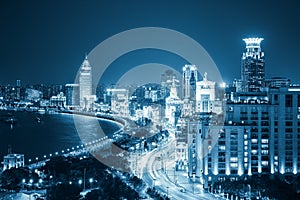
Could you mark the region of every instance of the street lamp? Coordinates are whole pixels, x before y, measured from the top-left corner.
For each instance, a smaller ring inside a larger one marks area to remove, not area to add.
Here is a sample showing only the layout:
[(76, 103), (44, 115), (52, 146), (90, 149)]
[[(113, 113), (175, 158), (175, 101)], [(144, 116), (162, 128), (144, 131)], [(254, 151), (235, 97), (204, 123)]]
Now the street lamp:
[(80, 179), (78, 182), (79, 185), (81, 185), (83, 181)]
[(94, 181), (93, 178), (91, 178), (90, 177), (89, 182), (92, 189), (92, 185)]
[(24, 179), (22, 179), (22, 186), (24, 190), (24, 187), (26, 180)]
[(249, 184), (247, 184), (247, 186), (249, 189), (249, 199), (251, 199), (251, 185)]
[(167, 188), (167, 196), (168, 198), (168, 194), (169, 190), (168, 192), (169, 186), (165, 187)]

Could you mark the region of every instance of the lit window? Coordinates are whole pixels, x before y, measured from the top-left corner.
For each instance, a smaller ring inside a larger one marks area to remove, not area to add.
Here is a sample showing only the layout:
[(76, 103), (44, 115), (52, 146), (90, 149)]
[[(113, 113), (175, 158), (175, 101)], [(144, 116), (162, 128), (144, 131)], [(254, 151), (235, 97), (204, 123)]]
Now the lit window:
[(268, 161), (262, 161), (262, 166), (268, 166)]
[(252, 155), (253, 154), (257, 154), (257, 150), (251, 150)]
[(267, 144), (268, 143), (268, 139), (263, 139), (262, 138), (261, 143)]
[(236, 163), (230, 163), (230, 167), (233, 168), (237, 168), (238, 166), (238, 164)]
[(251, 139), (252, 144), (253, 143), (257, 143), (259, 141), (256, 139)]
[(226, 147), (227, 146), (219, 146), (219, 150), (224, 151), (225, 151)]

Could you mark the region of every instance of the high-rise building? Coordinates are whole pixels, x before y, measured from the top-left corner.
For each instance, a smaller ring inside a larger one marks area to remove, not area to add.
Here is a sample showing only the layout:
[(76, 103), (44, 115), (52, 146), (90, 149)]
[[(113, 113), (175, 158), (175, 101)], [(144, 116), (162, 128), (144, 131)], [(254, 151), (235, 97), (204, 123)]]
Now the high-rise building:
[[(278, 77), (270, 79), (265, 79), (264, 70), (264, 54), (261, 49), (260, 44), (263, 38), (247, 38), (245, 51), (242, 58), (242, 80), (236, 80), (233, 88), (226, 88), (226, 94), (217, 91), (219, 85), (212, 82), (208, 82), (205, 74), (202, 81), (196, 83), (196, 97), (191, 99), (191, 91), (186, 88), (191, 85), (190, 76), (192, 71), (188, 67), (183, 69), (183, 90), (184, 98), (181, 117), (178, 121), (176, 133), (176, 162), (175, 169), (180, 170), (187, 170), (189, 177), (195, 182), (202, 184), (207, 189), (209, 185), (218, 180), (224, 180), (228, 178), (232, 180), (243, 179), (247, 176), (258, 175), (276, 175), (282, 177), (300, 174), (300, 86), (291, 85), (289, 79)], [(223, 100), (222, 95), (226, 97), (226, 106)], [(197, 101), (195, 105), (189, 102)], [(218, 112), (215, 111), (218, 102)]]
[(264, 53), (261, 49), (260, 45), (263, 38), (245, 38), (247, 39), (243, 39), (246, 44), (246, 48), (244, 52), (243, 53), (241, 63), (241, 74), (242, 88), (243, 92), (255, 92), (260, 91), (260, 89), (263, 85), (265, 77), (265, 70)]
[(209, 81), (207, 79), (207, 73), (204, 73), (203, 78), (203, 80), (201, 81), (196, 82), (196, 112), (207, 112), (205, 113), (212, 112), (213, 110), (213, 103), (215, 99), (215, 82)]
[(170, 91), (170, 96), (165, 99), (166, 103), (165, 116), (168, 121), (169, 124), (174, 128), (180, 116), (181, 112), (180, 113), (181, 109), (182, 103), (178, 96), (176, 86), (176, 81), (179, 82), (179, 81), (174, 78), (176, 77), (173, 77), (172, 84)]
[(182, 68), (183, 72), (183, 78), (182, 82), (183, 88), (182, 96), (183, 94), (183, 99), (188, 99), (192, 98), (192, 100), (195, 96), (196, 86), (196, 82), (198, 81), (198, 77), (197, 68), (195, 65), (186, 65)]
[(91, 103), (92, 91), (92, 68), (86, 56), (85, 59), (82, 64), (80, 69), (79, 82), (79, 91), (80, 103), (80, 107), (84, 109), (89, 109), (92, 102)]
[(284, 176), (300, 173), (300, 139), (299, 135), (300, 131), (300, 87), (281, 87), (279, 88), (269, 88), (268, 92), (262, 92), (242, 93), (234, 95), (233, 101), (228, 101), (226, 108), (225, 125), (212, 125), (212, 119), (206, 122), (201, 120), (201, 116), (189, 129), (189, 146), (194, 148), (189, 148), (189, 163), (188, 167), (189, 175), (195, 174), (196, 177), (201, 177), (203, 171), (204, 184), (208, 184), (214, 181), (229, 177), (238, 179), (239, 177), (266, 174), (270, 175), (275, 174)]
[(66, 105), (69, 106), (79, 106), (79, 84), (67, 84), (65, 85), (66, 101)]
[(21, 80), (17, 80), (16, 83), (16, 87), (21, 87)]

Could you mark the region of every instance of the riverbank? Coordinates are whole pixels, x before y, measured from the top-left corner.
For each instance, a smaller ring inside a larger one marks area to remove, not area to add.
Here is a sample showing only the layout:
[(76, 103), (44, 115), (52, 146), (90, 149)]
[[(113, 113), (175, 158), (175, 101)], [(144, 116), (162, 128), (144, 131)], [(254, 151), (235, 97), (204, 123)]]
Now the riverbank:
[[(105, 118), (98, 118), (100, 123), (89, 123), (96, 119), (82, 118), (86, 122), (81, 125), (82, 136), (79, 137), (77, 128), (74, 123), (74, 115), (62, 113), (52, 114), (41, 114), (34, 112), (6, 110), (2, 110), (0, 113), (0, 118), (6, 118), (7, 113), (11, 113), (17, 120), (17, 123), (13, 125), (12, 129), (8, 123), (0, 121), (0, 134), (1, 138), (0, 143), (0, 157), (1, 161), (7, 153), (8, 146), (11, 146), (14, 153), (24, 154), (26, 161), (31, 160), (36, 160), (37, 156), (39, 160), (45, 157), (48, 158), (64, 151), (65, 152), (70, 151), (78, 146), (85, 145), (81, 138), (83, 135), (84, 141), (93, 142), (102, 138), (94, 132), (99, 124), (103, 130), (108, 136), (112, 137), (112, 135), (122, 129), (124, 123), (120, 120), (113, 120)], [(96, 116), (89, 112), (89, 116)]]

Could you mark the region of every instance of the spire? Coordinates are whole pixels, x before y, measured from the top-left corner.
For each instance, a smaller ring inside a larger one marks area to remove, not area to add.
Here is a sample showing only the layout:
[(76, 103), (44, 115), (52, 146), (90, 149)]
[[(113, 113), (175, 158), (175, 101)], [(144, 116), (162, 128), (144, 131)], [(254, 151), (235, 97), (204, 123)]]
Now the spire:
[(85, 53), (85, 58), (81, 66), (83, 68), (91, 68), (91, 66), (88, 60), (87, 53)]
[(12, 149), (11, 145), (8, 145), (8, 154), (12, 154)]

